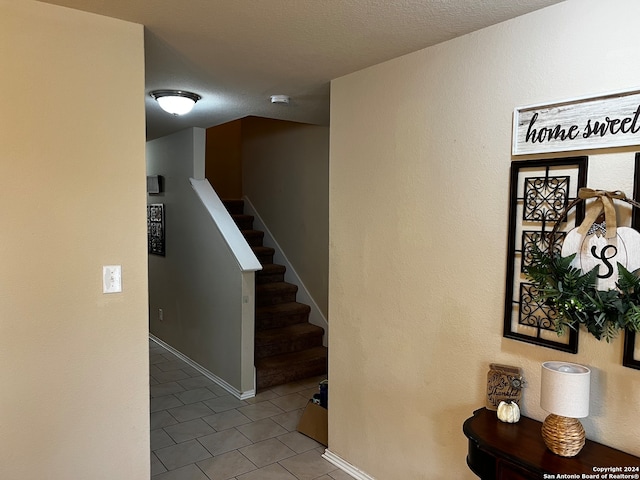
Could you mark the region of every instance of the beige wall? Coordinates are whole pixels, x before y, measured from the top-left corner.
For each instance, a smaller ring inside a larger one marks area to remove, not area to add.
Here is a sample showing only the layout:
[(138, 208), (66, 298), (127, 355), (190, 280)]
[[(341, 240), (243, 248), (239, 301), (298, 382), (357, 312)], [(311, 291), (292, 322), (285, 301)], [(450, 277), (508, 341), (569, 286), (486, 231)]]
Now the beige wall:
[[(3, 64), (0, 79), (0, 155), (0, 260), (3, 268), (0, 277), (0, 477), (4, 479), (149, 479), (147, 280), (145, 206), (143, 30), (142, 26), (25, 0), (0, 0), (0, 55)], [(123, 293), (106, 295), (102, 293), (102, 265), (122, 265)]]
[[(329, 313), (331, 320), (330, 351), (329, 450), (377, 479), (474, 479), (465, 462), (467, 444), (461, 423), (485, 402), (488, 363), (497, 362), (523, 367), (528, 384), (523, 397), (524, 414), (541, 420), (545, 416), (539, 405), (540, 362), (558, 358), (585, 364), (593, 368), (591, 415), (583, 421), (589, 437), (640, 456), (640, 433), (632, 419), (640, 407), (640, 372), (621, 366), (622, 337), (607, 345), (583, 333), (577, 356), (502, 338), (505, 281), (512, 112), (515, 107), (638, 87), (640, 56), (635, 33), (640, 4), (633, 0), (598, 1), (570, 0), (561, 4), (332, 81), (330, 172), (330, 243)], [(630, 189), (634, 152), (590, 152), (589, 187)]]

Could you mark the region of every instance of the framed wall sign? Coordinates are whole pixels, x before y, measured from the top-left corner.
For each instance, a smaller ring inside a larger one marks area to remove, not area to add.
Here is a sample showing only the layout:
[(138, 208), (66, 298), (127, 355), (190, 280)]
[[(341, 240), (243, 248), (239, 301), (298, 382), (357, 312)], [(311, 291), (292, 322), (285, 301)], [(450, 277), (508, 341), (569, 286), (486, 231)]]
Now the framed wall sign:
[[(555, 313), (552, 308), (535, 300), (536, 290), (528, 280), (524, 271), (531, 260), (531, 252), (534, 245), (544, 250), (561, 248), (561, 240), (567, 232), (579, 224), (584, 216), (584, 201), (565, 213), (570, 202), (577, 198), (578, 190), (586, 185), (587, 156), (558, 159), (514, 161), (511, 166), (509, 229), (503, 337), (518, 340), (572, 353), (578, 353), (578, 330), (571, 330), (565, 335), (559, 337), (554, 328)], [(549, 236), (557, 222), (561, 222), (552, 242)]]
[(512, 155), (549, 153), (640, 145), (640, 90), (636, 90), (568, 101), (551, 104), (516, 108), (514, 112), (513, 126)]
[[(623, 365), (630, 368), (640, 369), (640, 341), (636, 341), (638, 338), (638, 333), (626, 329), (624, 336)], [(640, 196), (640, 153), (636, 153), (635, 160), (634, 183), (634, 187), (633, 198), (637, 200)], [(634, 207), (632, 215), (632, 226), (635, 230), (640, 229), (640, 209)]]
[(165, 232), (164, 209), (164, 204), (151, 204), (147, 206), (148, 247), (148, 253), (163, 256), (165, 256)]

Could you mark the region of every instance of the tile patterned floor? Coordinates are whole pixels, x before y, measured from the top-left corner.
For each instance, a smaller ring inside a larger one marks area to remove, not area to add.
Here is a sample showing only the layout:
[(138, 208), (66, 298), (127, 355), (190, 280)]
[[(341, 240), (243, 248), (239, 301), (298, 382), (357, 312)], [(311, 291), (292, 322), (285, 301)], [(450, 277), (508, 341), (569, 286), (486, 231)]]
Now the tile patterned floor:
[(353, 480), (352, 477), (321, 457), (325, 447), (295, 430), (307, 400), (317, 391), (321, 377), (268, 389), (249, 400), (239, 400), (161, 346), (149, 340), (150, 363), (151, 451), (151, 480)]

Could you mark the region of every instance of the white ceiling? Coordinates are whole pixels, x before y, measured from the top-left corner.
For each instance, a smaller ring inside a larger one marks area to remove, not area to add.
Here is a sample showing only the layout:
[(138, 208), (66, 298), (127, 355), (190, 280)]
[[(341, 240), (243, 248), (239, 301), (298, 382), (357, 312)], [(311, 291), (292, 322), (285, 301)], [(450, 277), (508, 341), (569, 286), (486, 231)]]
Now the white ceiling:
[[(562, 0), (144, 0), (43, 0), (47, 2), (134, 22), (145, 25), (146, 94), (155, 89), (181, 89), (195, 92), (203, 96), (190, 115), (175, 117), (162, 111), (150, 97), (146, 95), (147, 137), (153, 139), (187, 127), (196, 126), (205, 128), (250, 115), (325, 125), (329, 124), (329, 81), (364, 68), (533, 11), (557, 3)], [(272, 105), (269, 100), (272, 94), (285, 94), (291, 97), (290, 105)]]

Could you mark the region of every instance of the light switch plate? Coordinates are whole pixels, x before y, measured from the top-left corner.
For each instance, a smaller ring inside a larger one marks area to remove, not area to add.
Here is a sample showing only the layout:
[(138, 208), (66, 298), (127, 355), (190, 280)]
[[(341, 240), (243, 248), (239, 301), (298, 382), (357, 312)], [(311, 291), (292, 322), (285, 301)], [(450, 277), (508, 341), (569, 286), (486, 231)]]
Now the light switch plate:
[(121, 269), (121, 265), (110, 265), (108, 266), (103, 266), (103, 293), (118, 293), (122, 291)]

